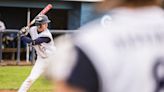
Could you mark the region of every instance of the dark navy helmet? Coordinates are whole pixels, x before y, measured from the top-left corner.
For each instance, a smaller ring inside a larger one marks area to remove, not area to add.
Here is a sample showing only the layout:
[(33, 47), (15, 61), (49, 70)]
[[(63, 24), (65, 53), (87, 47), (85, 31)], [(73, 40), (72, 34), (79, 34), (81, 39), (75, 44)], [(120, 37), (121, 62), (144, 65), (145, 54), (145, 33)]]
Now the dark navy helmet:
[(35, 20), (35, 24), (36, 26), (47, 23), (51, 22), (46, 15), (40, 15), (36, 17)]

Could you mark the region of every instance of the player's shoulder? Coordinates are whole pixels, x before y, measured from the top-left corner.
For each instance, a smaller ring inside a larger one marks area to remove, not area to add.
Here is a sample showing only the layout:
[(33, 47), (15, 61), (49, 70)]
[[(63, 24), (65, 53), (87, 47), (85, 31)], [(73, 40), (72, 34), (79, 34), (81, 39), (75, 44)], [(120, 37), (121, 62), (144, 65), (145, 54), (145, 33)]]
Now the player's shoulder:
[(36, 31), (37, 31), (37, 26), (33, 26), (31, 27), (30, 27), (29, 31), (30, 33)]
[(102, 15), (102, 16), (97, 18), (97, 19), (91, 21), (80, 27), (79, 30), (83, 30), (81, 31), (85, 30), (90, 31), (88, 30), (93, 31), (95, 30), (93, 29), (101, 29), (107, 26), (108, 25), (109, 27), (111, 22), (112, 24), (113, 19), (112, 21), (112, 16), (109, 14), (106, 14)]
[(52, 36), (50, 31), (48, 30), (50, 29), (47, 29), (38, 35), (41, 37), (51, 37)]
[(140, 8), (133, 11), (124, 8), (113, 10), (112, 12), (108, 13), (101, 17), (87, 24), (80, 28), (78, 33), (76, 34), (75, 38), (75, 42), (79, 43), (90, 44), (95, 41), (96, 42), (106, 39), (106, 38), (109, 39), (108, 42), (113, 39), (117, 38), (118, 37), (119, 39), (120, 35), (121, 35), (138, 32), (142, 31), (147, 32), (146, 30), (153, 30), (156, 28), (157, 30), (164, 29), (164, 11), (159, 7), (148, 7), (140, 9)]
[(51, 33), (49, 29), (46, 29), (46, 30), (42, 32), (42, 34), (47, 35), (51, 35)]
[(78, 29), (78, 32), (75, 33), (75, 35), (73, 35), (76, 42), (77, 39), (77, 43), (79, 39), (81, 41), (88, 40), (92, 40), (92, 41), (96, 39), (100, 39), (103, 35), (109, 32), (109, 31), (108, 29), (112, 27), (112, 25), (111, 27), (113, 21), (112, 17), (108, 14), (106, 14), (86, 24)]
[(37, 26), (34, 26), (30, 27), (30, 30), (36, 30), (37, 28)]

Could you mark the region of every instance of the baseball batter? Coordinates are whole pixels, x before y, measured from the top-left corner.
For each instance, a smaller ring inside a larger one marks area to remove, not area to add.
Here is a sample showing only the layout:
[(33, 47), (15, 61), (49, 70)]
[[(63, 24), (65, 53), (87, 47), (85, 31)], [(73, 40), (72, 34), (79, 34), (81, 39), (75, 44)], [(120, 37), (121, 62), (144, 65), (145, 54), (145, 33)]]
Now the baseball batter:
[[(37, 17), (36, 18), (35, 25), (37, 25), (30, 28), (24, 27), (20, 30), (21, 35), (21, 39), (26, 42), (32, 44), (36, 51), (37, 55), (37, 59), (35, 64), (29, 76), (28, 77), (23, 83), (20, 88), (18, 92), (27, 92), (27, 91), (35, 80), (46, 70), (49, 60), (48, 59), (55, 51), (56, 48), (55, 48), (52, 36), (49, 30), (48, 29), (48, 24), (50, 21), (46, 15), (41, 15)], [(29, 33), (31, 36), (31, 38), (25, 36)]]

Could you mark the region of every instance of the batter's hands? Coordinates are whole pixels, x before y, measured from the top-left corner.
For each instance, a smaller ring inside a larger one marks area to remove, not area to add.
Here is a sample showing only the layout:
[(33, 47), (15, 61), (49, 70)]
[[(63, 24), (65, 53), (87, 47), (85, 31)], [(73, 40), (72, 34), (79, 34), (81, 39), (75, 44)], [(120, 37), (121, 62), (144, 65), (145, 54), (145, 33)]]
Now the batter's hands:
[(25, 27), (21, 28), (21, 30), (19, 32), (20, 35), (27, 35), (28, 33), (29, 27)]

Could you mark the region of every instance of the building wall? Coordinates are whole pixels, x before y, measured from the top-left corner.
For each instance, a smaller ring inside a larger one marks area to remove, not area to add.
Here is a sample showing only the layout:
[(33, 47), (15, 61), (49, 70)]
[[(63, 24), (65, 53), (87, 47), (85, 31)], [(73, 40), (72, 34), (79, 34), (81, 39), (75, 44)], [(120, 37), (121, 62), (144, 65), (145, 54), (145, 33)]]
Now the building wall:
[(95, 8), (96, 7), (96, 3), (92, 2), (81, 2), (77, 4), (76, 7), (72, 8), (74, 9), (69, 10), (69, 14), (67, 15), (69, 15), (69, 19), (68, 23), (69, 27), (67, 28), (71, 29), (74, 29), (79, 28), (79, 27), (84, 25), (89, 22), (97, 18), (102, 16), (103, 15), (102, 13), (98, 13)]
[(76, 29), (80, 27), (81, 17), (81, 3), (76, 3), (76, 6), (74, 3), (74, 8), (72, 8), (72, 9), (68, 11), (68, 29), (72, 29), (70, 30), (75, 29)]
[(82, 26), (89, 22), (90, 21), (94, 20), (94, 19), (99, 17), (103, 14), (97, 12), (95, 8), (96, 7), (95, 3), (85, 2), (84, 1), (81, 5), (81, 17), (80, 21), (81, 19), (80, 26)]

